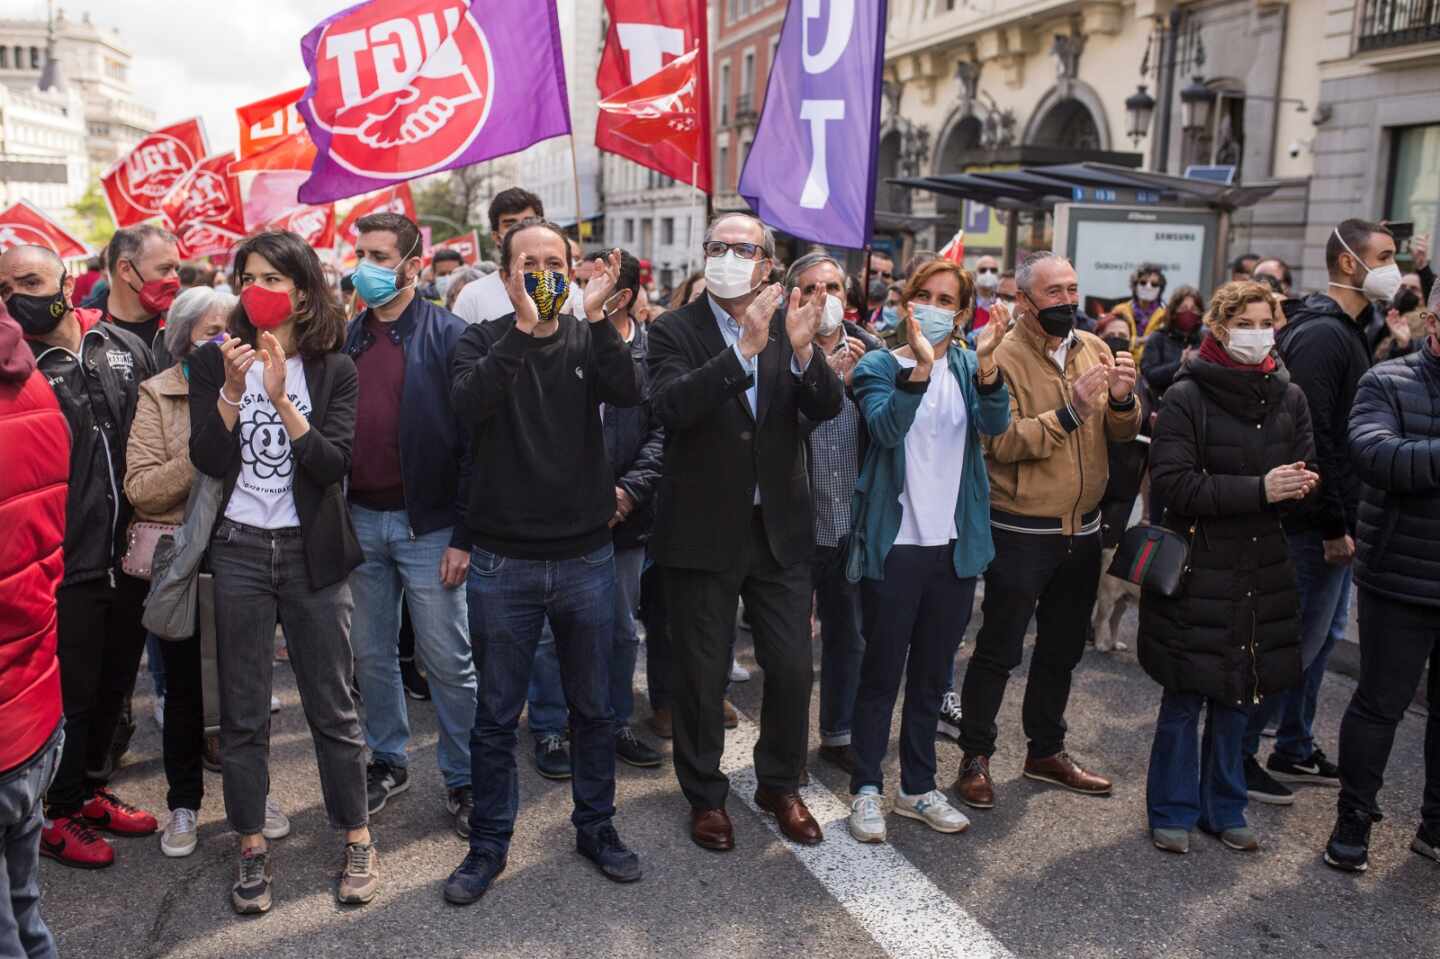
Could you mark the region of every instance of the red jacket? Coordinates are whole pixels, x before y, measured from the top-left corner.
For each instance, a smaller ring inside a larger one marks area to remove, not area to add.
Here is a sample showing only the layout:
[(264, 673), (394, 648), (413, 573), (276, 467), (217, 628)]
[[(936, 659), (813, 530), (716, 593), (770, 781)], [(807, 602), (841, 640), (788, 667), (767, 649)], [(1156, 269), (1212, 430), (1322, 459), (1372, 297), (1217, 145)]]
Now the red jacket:
[(24, 765), (47, 743), (62, 720), (61, 686), (56, 651), (57, 632), (56, 595), (64, 570), (63, 552), (71, 438), (69, 428), (49, 383), (38, 370), (18, 325), (0, 305), (0, 464), (0, 566), (0, 773)]

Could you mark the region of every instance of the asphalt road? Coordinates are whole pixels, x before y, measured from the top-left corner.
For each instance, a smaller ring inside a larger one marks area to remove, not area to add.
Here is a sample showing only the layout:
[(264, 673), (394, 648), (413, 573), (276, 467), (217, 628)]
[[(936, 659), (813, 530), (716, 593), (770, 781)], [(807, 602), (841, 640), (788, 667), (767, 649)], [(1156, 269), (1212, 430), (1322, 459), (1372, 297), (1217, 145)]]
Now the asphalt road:
[[(1144, 777), (1159, 692), (1128, 653), (1090, 654), (1078, 670), (1069, 712), (1071, 751), (1119, 783), (1114, 797), (1096, 800), (1045, 788), (1019, 777), (1025, 747), (1019, 719), (1025, 667), (1016, 675), (1002, 713), (995, 810), (974, 814), (970, 832), (947, 837), (892, 815), (888, 848), (860, 847), (836, 820), (819, 852), (798, 851), (781, 840), (736, 790), (730, 803), (739, 848), (727, 855), (705, 852), (688, 841), (686, 809), (668, 766), (648, 772), (620, 766), (617, 827), (644, 859), (645, 879), (628, 887), (610, 884), (574, 853), (568, 785), (540, 779), (522, 751), (521, 813), (507, 871), (479, 905), (459, 910), (442, 902), (440, 885), (465, 851), (450, 825), (434, 760), (435, 722), (429, 704), (412, 704), (412, 788), (374, 819), (384, 887), (377, 901), (359, 910), (339, 907), (331, 891), (342, 847), (325, 822), (312, 748), (289, 669), (277, 667), (277, 691), (286, 706), (274, 719), (273, 791), (294, 822), (292, 836), (275, 844), (276, 906), (268, 916), (242, 920), (231, 914), (228, 897), (237, 845), (224, 823), (219, 775), (207, 774), (199, 851), (187, 860), (164, 859), (155, 837), (117, 842), (117, 864), (94, 874), (43, 864), (44, 911), (67, 957), (540, 957), (686, 956), (743, 959), (778, 955), (1068, 957), (1415, 957), (1440, 955), (1440, 866), (1408, 852), (1420, 802), (1423, 717), (1402, 723), (1382, 800), (1389, 816), (1374, 829), (1370, 872), (1360, 878), (1336, 873), (1319, 862), (1334, 817), (1335, 790), (1307, 788), (1290, 809), (1251, 805), (1250, 818), (1265, 846), (1258, 854), (1237, 854), (1198, 834), (1186, 858), (1160, 853), (1150, 845), (1145, 827)], [(115, 786), (126, 799), (164, 815), (165, 783), (145, 673), (135, 703), (140, 729)], [(1323, 689), (1318, 731), (1333, 757), (1338, 724), (1354, 685), (1333, 673)], [(812, 763), (811, 807), (843, 811), (848, 778), (817, 760)], [(759, 675), (732, 697), (746, 717), (759, 717)], [(943, 740), (939, 748), (942, 784), (953, 781), (960, 751)], [(750, 759), (738, 746), (726, 758), (739, 781)], [(737, 745), (754, 735), (749, 724), (734, 733)], [(742, 634), (742, 661), (755, 665)], [(893, 752), (886, 777), (898, 783)]]

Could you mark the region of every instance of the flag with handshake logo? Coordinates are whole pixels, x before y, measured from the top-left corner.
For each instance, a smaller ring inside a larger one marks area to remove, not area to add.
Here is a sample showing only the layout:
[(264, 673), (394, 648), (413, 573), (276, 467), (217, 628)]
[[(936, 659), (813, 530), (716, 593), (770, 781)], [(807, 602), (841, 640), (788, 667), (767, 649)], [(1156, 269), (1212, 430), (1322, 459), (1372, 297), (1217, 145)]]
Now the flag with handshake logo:
[(571, 132), (558, 14), (553, 0), (367, 0), (322, 21), (301, 40), (301, 54), (312, 79), (298, 105), (318, 152), (310, 176), (298, 192), (301, 202), (316, 204), (373, 191), (407, 180), (523, 150), (538, 141)]
[(774, 64), (770, 72), (762, 114), (737, 190), (764, 221), (802, 239), (856, 249), (867, 246), (873, 229), (873, 199), (881, 92), (887, 0), (792, 0), (788, 7)]

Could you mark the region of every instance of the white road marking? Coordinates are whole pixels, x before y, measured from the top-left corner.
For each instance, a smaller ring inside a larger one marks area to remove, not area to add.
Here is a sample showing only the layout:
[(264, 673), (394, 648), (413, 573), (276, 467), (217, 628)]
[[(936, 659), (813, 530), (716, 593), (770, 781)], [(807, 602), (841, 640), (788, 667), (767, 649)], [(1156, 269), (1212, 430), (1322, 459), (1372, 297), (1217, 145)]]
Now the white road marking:
[(758, 726), (742, 713), (739, 728), (727, 732), (722, 768), (730, 777), (732, 793), (757, 813), (783, 844), (892, 959), (1015, 959), (1011, 952), (890, 844), (860, 844), (848, 833), (849, 804), (815, 779), (800, 791), (803, 799), (826, 835), (822, 844), (807, 848), (782, 839), (775, 817), (759, 810), (754, 803), (755, 779), (752, 754), (759, 734)]

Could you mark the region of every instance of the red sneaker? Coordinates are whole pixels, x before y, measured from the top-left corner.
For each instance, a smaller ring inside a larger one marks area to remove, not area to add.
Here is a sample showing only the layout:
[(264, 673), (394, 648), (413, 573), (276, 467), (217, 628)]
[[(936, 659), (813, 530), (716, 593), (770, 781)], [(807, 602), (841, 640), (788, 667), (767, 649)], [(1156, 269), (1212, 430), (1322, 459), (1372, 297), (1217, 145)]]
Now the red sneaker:
[(90, 828), (125, 836), (143, 836), (155, 833), (159, 824), (153, 815), (123, 802), (109, 791), (99, 789), (81, 809), (78, 815)]
[(109, 843), (90, 829), (84, 821), (76, 817), (59, 817), (41, 830), (40, 853), (65, 865), (87, 869), (97, 869), (109, 866), (114, 862), (114, 852)]

